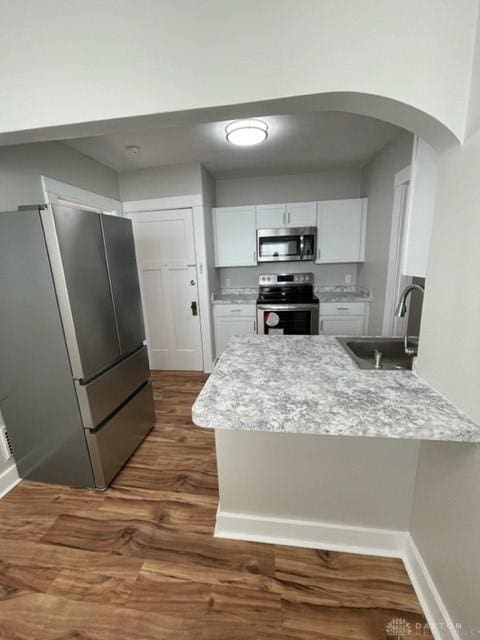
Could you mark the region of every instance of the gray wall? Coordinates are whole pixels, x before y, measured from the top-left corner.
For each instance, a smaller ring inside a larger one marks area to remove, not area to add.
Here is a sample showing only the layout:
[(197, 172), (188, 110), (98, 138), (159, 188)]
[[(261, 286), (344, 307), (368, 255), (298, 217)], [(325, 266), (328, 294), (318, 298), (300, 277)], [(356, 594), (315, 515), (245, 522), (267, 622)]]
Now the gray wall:
[(61, 143), (53, 142), (7, 147), (0, 147), (0, 210), (9, 210), (16, 209), (19, 204), (31, 204), (43, 202), (43, 196), (40, 178), (42, 174), (69, 184), (106, 196), (116, 199), (120, 199), (118, 186), (117, 175), (114, 170), (89, 158), (77, 151)]
[(216, 188), (217, 206), (227, 206), (276, 203), (335, 199), (360, 197), (360, 171), (355, 169), (330, 172), (298, 174), (220, 179), (216, 180)]
[(368, 197), (368, 208), (366, 250), (366, 261), (359, 266), (358, 277), (358, 283), (371, 288), (372, 296), (368, 333), (372, 335), (381, 335), (383, 321), (391, 226), (393, 206), (394, 186), (394, 175), (411, 163), (413, 140), (413, 135), (407, 132), (401, 132), (396, 138), (386, 145), (374, 159), (362, 169), (362, 196)]
[[(360, 171), (356, 169), (316, 173), (220, 179), (216, 180), (216, 190), (217, 206), (232, 206), (250, 204), (262, 204), (349, 198), (360, 197)], [(233, 268), (219, 268), (221, 286), (226, 287), (225, 279), (230, 279), (232, 287), (258, 287), (258, 275), (264, 273), (275, 273), (289, 271), (314, 271), (316, 284), (344, 284), (346, 274), (351, 275), (352, 284), (357, 282), (357, 264), (322, 265), (294, 263), (286, 264), (273, 263), (255, 267)]]
[(197, 163), (189, 163), (120, 172), (118, 176), (122, 201), (138, 200), (165, 197), (191, 195), (202, 193), (202, 180), (201, 165)]
[(238, 267), (222, 268), (218, 269), (220, 276), (220, 287), (227, 287), (226, 279), (230, 279), (230, 287), (258, 287), (258, 278), (259, 274), (272, 273), (297, 272), (314, 272), (315, 285), (336, 284), (345, 284), (345, 275), (351, 275), (351, 281), (354, 285), (357, 280), (357, 264), (351, 264), (316, 265), (311, 262), (304, 263), (298, 262), (293, 262), (289, 263), (268, 263), (254, 267)]

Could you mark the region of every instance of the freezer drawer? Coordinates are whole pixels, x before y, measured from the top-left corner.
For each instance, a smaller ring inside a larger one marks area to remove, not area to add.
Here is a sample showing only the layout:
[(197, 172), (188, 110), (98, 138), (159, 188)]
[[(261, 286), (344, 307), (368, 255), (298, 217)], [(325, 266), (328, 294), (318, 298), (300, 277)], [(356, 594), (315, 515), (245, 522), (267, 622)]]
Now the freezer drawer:
[(84, 428), (91, 429), (97, 426), (111, 414), (132, 394), (147, 381), (150, 373), (146, 346), (142, 346), (141, 348), (87, 384), (83, 385), (77, 380), (75, 384)]
[(154, 407), (151, 383), (146, 383), (127, 404), (106, 423), (96, 431), (85, 431), (92, 464), (96, 488), (105, 490), (109, 484), (151, 429), (154, 423)]

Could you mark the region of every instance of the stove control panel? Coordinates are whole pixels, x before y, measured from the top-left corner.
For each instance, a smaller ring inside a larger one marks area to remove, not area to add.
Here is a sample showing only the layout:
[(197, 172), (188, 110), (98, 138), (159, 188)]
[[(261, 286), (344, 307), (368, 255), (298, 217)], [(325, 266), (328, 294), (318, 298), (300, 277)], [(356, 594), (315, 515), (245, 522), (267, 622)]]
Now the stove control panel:
[(292, 285), (299, 284), (303, 285), (308, 284), (313, 285), (314, 281), (314, 273), (292, 273), (288, 274), (268, 274), (259, 276), (259, 286), (284, 285)]

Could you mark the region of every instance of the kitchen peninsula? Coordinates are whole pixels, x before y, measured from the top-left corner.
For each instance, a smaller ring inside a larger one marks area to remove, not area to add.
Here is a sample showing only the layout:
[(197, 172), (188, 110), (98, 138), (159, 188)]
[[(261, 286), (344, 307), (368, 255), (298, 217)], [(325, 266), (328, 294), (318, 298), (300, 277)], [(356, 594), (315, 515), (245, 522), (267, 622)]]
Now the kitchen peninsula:
[(440, 440), (453, 447), (471, 447), (480, 442), (480, 428), (411, 371), (368, 371), (359, 369), (333, 336), (253, 336), (232, 338), (193, 407), (193, 421), (197, 426), (215, 429), (219, 478), (220, 500), (216, 535), (261, 540), (281, 539), (285, 542), (329, 548), (359, 548), (390, 555), (399, 555), (408, 529), (419, 449), (422, 440)]

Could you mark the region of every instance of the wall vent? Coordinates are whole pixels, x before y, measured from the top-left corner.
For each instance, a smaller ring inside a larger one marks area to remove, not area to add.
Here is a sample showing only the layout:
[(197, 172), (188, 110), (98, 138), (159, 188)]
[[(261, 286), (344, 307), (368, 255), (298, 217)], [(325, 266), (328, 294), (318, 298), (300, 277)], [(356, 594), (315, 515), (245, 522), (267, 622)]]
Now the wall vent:
[(6, 462), (13, 457), (13, 447), (6, 428), (2, 426), (0, 429), (0, 463)]

